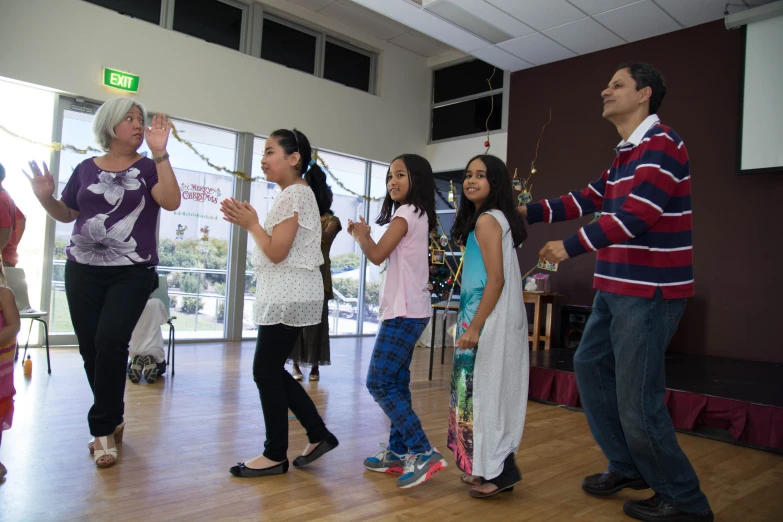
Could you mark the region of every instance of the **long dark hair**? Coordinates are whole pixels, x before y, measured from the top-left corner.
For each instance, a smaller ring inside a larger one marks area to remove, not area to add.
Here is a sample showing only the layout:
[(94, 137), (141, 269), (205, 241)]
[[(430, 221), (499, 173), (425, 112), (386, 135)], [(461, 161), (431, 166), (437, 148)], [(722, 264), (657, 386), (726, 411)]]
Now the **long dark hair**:
[[(435, 210), (435, 188), (433, 172), (430, 163), (424, 158), (415, 154), (403, 154), (392, 160), (392, 165), (397, 159), (402, 160), (409, 174), (409, 190), (404, 203), (394, 202), (387, 191), (379, 214), (376, 220), (377, 225), (385, 225), (391, 222), (393, 212), (403, 204), (412, 204), (420, 215), (427, 215), (429, 230), (435, 229), (437, 225)], [(391, 172), (391, 163), (387, 175)]]
[(493, 155), (477, 155), (467, 163), (466, 170), (474, 160), (480, 160), (485, 164), (487, 180), (490, 187), (487, 198), (477, 210), (475, 204), (469, 200), (463, 190), (460, 199), (459, 209), (451, 230), (452, 239), (458, 244), (465, 245), (470, 232), (474, 230), (479, 216), (488, 211), (495, 209), (499, 210), (505, 215), (511, 230), (514, 245), (519, 245), (527, 238), (527, 234), (522, 217), (517, 211), (514, 202), (511, 181), (508, 170), (503, 161)]
[(318, 205), (319, 215), (322, 215), (330, 210), (333, 202), (333, 194), (331, 188), (326, 181), (326, 174), (316, 162), (310, 165), (313, 153), (309, 140), (302, 132), (296, 129), (291, 130), (280, 129), (273, 132), (270, 136), (276, 138), (278, 143), (288, 156), (296, 152), (300, 154), (299, 172), (300, 176), (304, 173), (304, 178), (313, 191)]

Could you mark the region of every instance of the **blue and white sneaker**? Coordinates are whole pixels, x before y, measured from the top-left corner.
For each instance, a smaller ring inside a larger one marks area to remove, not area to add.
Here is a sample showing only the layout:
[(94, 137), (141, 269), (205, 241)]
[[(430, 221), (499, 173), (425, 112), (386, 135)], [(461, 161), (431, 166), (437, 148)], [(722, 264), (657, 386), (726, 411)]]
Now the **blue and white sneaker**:
[(405, 455), (400, 455), (390, 450), (384, 443), (379, 443), (382, 449), (375, 455), (364, 460), (364, 465), (367, 470), (396, 475), (402, 475), (404, 471), (404, 461)]
[(434, 447), (427, 453), (406, 455), (405, 467), (403, 475), (397, 479), (397, 486), (404, 489), (416, 486), (428, 480), (447, 467), (447, 463), (441, 454)]

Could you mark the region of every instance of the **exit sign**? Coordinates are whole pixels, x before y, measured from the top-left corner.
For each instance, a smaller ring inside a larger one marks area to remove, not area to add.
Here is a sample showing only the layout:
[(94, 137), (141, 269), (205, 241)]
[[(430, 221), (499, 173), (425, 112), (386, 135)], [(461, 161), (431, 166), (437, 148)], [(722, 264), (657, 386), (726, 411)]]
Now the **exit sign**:
[(138, 92), (139, 84), (139, 76), (120, 71), (107, 68), (104, 68), (103, 79), (104, 85), (111, 88), (134, 93)]

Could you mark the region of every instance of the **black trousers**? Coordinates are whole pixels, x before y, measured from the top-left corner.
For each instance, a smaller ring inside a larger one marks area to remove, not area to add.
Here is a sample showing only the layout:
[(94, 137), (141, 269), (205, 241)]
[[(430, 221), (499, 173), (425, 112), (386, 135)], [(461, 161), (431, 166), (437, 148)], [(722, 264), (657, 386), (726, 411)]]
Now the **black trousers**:
[(78, 340), (85, 371), (94, 397), (94, 403), (87, 415), (91, 434), (96, 437), (112, 434), (117, 426), (123, 422), (125, 385), (129, 343), (134, 329), (143, 311), (149, 297), (158, 284), (158, 277), (154, 265), (106, 266), (93, 266), (67, 261), (65, 268), (65, 289), (74, 331)]
[(288, 445), (288, 413), (289, 407), (306, 431), (310, 443), (317, 443), (323, 441), (329, 433), (312, 400), (301, 385), (283, 368), (294, 345), (301, 334), (302, 327), (292, 327), (282, 324), (259, 326), (253, 369), (253, 376), (259, 390), (266, 430), (266, 438), (263, 455), (270, 460), (277, 462), (286, 460)]

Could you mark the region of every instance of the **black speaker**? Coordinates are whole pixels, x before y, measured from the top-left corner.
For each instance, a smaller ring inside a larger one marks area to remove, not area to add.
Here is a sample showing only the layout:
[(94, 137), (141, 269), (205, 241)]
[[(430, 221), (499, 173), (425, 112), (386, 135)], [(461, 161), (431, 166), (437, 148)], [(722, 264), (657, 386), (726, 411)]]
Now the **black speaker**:
[(589, 306), (565, 305), (561, 307), (560, 326), (560, 343), (562, 349), (576, 350), (582, 337), (588, 319), (593, 309)]

